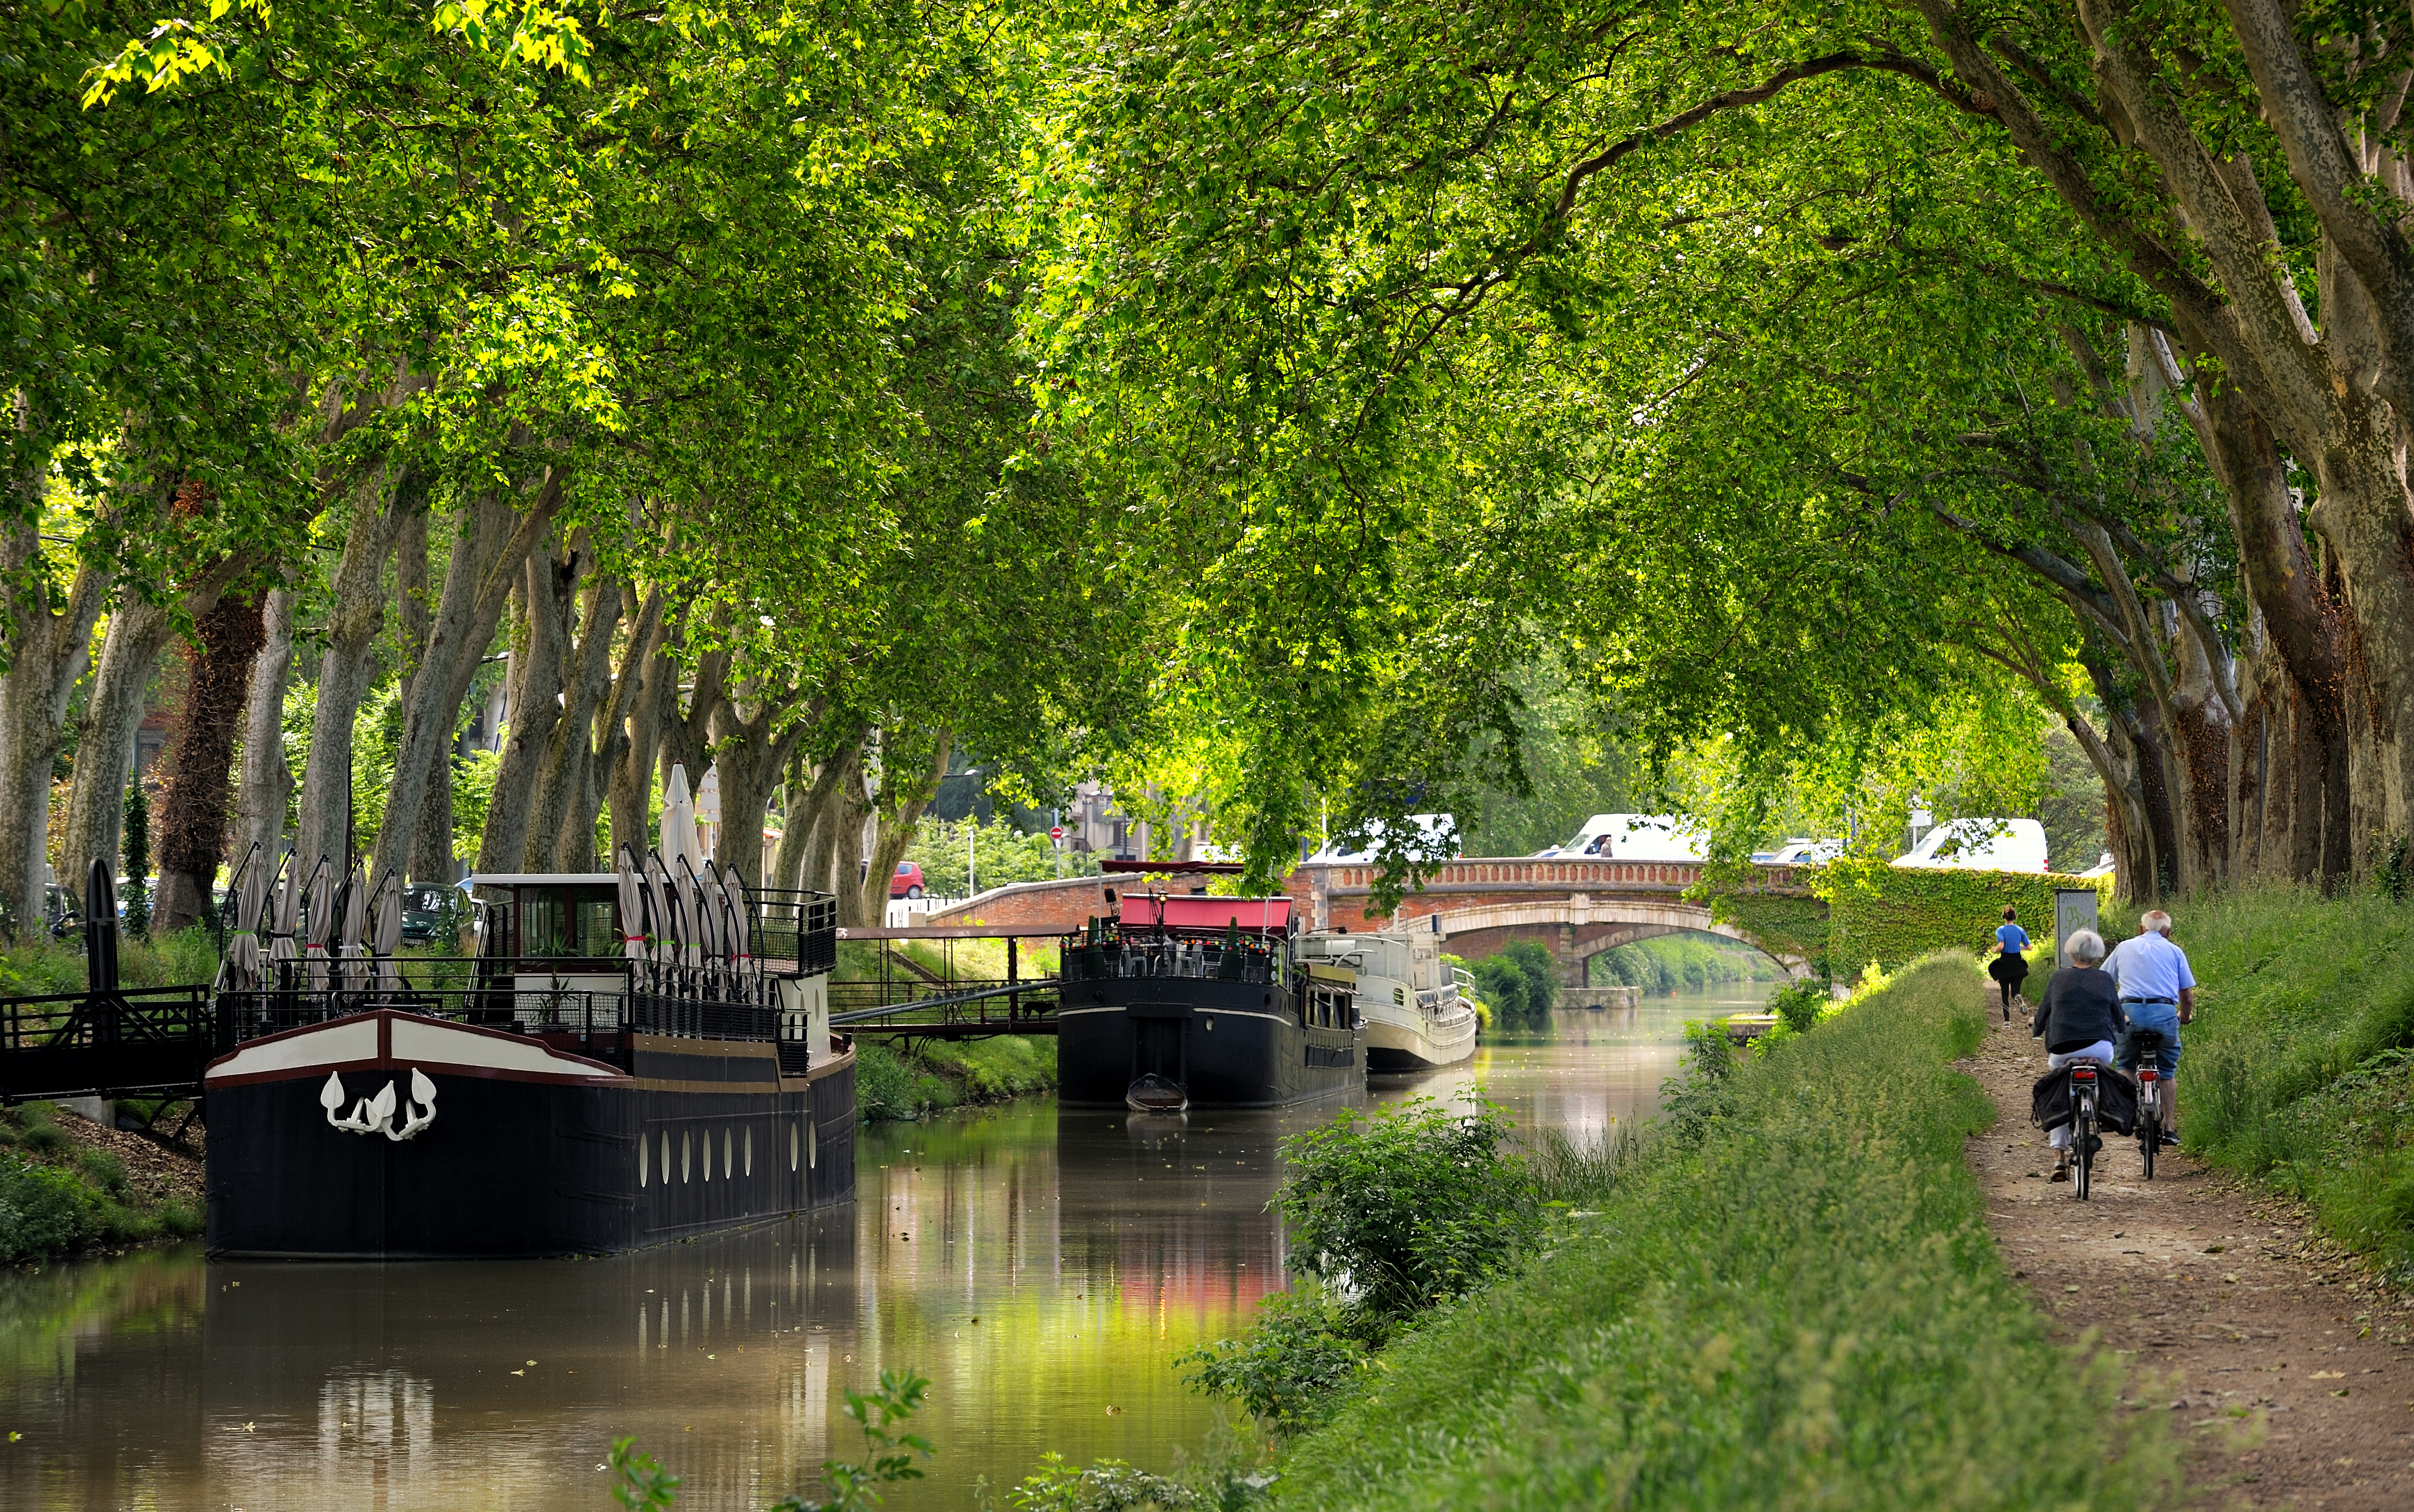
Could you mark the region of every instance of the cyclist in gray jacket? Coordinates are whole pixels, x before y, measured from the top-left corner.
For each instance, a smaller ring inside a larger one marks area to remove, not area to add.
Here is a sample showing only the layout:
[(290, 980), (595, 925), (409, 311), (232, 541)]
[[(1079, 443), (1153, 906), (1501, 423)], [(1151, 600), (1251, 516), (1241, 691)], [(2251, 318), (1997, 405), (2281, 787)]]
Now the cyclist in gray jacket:
[[(2082, 928), (2072, 933), (2064, 946), (2072, 963), (2054, 971), (2032, 1024), (2032, 1035), (2046, 1042), (2049, 1074), (2080, 1059), (2109, 1066), (2114, 1059), (2114, 1045), (2127, 1027), (2116, 982), (2097, 967), (2107, 953), (2101, 935)], [(2068, 1180), (2072, 1128), (2066, 1124), (2049, 1133), (2049, 1142), (2058, 1154), (2051, 1181)]]

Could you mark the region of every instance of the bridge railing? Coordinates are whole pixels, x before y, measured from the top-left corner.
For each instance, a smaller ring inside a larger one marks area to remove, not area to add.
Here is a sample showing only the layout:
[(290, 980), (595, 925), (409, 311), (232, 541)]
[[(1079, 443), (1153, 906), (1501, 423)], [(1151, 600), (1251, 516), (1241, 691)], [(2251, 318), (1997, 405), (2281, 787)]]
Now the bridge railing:
[(171, 987), (0, 999), (0, 1101), (87, 1089), (123, 1094), (169, 1090), (193, 1083), (213, 1051), (210, 1015), (204, 991), (198, 987)]

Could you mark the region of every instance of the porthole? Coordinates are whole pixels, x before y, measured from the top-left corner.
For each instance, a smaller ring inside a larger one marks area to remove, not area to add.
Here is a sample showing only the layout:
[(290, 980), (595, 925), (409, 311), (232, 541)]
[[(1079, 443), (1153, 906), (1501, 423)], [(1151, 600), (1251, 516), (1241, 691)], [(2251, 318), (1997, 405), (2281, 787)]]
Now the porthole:
[(817, 1167), (817, 1154), (818, 1137), (817, 1123), (808, 1120), (806, 1124), (806, 1132), (809, 1167)]
[(708, 1183), (712, 1178), (713, 1155), (709, 1131), (706, 1130), (701, 1136), (701, 1166), (703, 1179)]
[(798, 1169), (800, 1163), (800, 1138), (797, 1124), (792, 1119), (791, 1132), (791, 1165), (792, 1173)]
[(648, 1156), (650, 1146), (648, 1141), (641, 1135), (639, 1142), (639, 1161), (638, 1184), (642, 1190), (648, 1185)]
[(680, 1139), (680, 1175), (683, 1184), (690, 1179), (691, 1143), (689, 1134), (683, 1131)]
[(753, 1163), (752, 1135), (752, 1129), (750, 1124), (745, 1132), (744, 1144), (744, 1171), (751, 1178)]
[(661, 1164), (665, 1183), (669, 1182), (671, 1167), (671, 1145), (669, 1133), (666, 1128), (663, 1133)]
[(723, 1178), (730, 1178), (735, 1175), (734, 1153), (734, 1136), (732, 1131), (725, 1128), (723, 1145)]

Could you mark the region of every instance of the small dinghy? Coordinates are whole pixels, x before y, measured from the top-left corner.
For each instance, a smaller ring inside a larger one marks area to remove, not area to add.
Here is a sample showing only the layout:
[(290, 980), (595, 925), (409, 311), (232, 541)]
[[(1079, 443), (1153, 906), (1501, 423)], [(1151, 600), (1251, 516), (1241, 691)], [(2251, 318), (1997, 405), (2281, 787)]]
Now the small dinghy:
[(1150, 1073), (1130, 1083), (1126, 1092), (1126, 1105), (1132, 1111), (1141, 1113), (1180, 1113), (1187, 1110), (1188, 1099), (1181, 1086), (1159, 1074)]

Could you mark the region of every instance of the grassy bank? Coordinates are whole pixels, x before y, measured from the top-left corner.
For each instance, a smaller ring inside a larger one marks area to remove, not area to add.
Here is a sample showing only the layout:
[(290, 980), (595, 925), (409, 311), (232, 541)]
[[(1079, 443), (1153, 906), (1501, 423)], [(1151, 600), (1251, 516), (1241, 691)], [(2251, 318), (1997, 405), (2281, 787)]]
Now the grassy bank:
[(2190, 1150), (2303, 1199), (2334, 1238), (2373, 1257), (2394, 1285), (2414, 1285), (2414, 956), (2407, 952), (2414, 908), (2369, 894), (2325, 901), (2299, 888), (2264, 888), (2178, 908), (2178, 938), (2201, 983), (2198, 1016), (2186, 1032), (2179, 1086), (2182, 1126)]
[(2112, 1367), (2079, 1364), (2047, 1341), (2040, 1317), (1997, 1257), (1961, 1143), (1993, 1118), (1975, 1083), (1949, 1068), (1982, 1034), (1984, 981), (1964, 959), (1917, 964), (1840, 1015), (1682, 1097), (1670, 1127), (1596, 1179), (1522, 1266), (1384, 1351), (1327, 1424), (1290, 1444), (1274, 1496), (1283, 1507), (1453, 1506), (2122, 1507), (2153, 1506), (2170, 1484), (2170, 1447), (2161, 1418), (2121, 1414)]
[(961, 1042), (924, 1041), (907, 1049), (858, 1038), (857, 1081), (858, 1111), (865, 1122), (914, 1118), (957, 1106), (998, 1102), (1052, 1090), (1057, 1083), (1056, 1043), (1049, 1037), (999, 1036)]
[[(120, 981), (127, 986), (145, 987), (213, 982), (219, 963), (214, 938), (207, 928), (197, 926), (170, 935), (145, 939), (122, 934), (119, 944)], [(86, 986), (85, 955), (80, 932), (60, 941), (34, 940), (0, 952), (0, 996), (39, 996), (82, 992)]]
[(95, 1124), (43, 1102), (31, 1102), (0, 1113), (0, 1263), (22, 1264), (201, 1233), (203, 1195), (199, 1151), (171, 1151), (141, 1136)]

